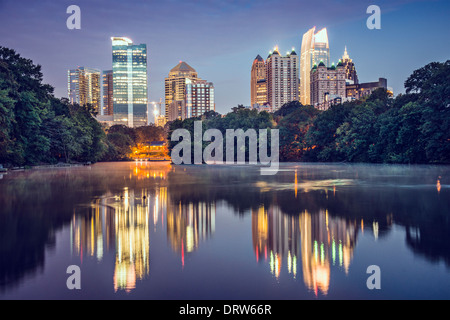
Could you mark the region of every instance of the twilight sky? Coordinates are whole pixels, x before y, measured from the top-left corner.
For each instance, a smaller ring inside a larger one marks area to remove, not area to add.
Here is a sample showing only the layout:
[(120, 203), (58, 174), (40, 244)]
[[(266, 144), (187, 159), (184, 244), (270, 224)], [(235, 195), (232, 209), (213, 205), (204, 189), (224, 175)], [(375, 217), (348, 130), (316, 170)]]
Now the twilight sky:
[[(67, 70), (79, 66), (91, 67), (106, 70), (113, 68), (110, 36), (127, 36), (137, 44), (146, 43), (148, 51), (149, 83), (149, 100), (154, 101), (164, 97), (164, 79), (170, 70), (181, 60), (185, 61), (198, 71), (200, 77), (214, 83), (216, 92), (216, 112), (225, 113), (238, 104), (250, 105), (250, 70), (253, 59), (259, 54), (265, 59), (273, 46), (278, 45), (282, 54), (294, 47), (300, 53), (302, 35), (313, 26), (320, 28), (327, 27), (330, 44), (331, 61), (336, 61), (343, 55), (345, 45), (354, 62), (361, 82), (377, 81), (379, 77), (386, 77), (395, 94), (404, 92), (403, 83), (413, 71), (432, 61), (445, 61), (450, 59), (450, 0), (318, 0), (312, 1), (290, 0), (87, 0), (0, 0), (0, 45), (14, 49), (24, 57), (32, 59), (36, 64), (43, 65), (44, 81), (55, 87), (55, 94), (59, 97), (67, 96)], [(381, 7), (381, 30), (369, 30), (366, 26), (366, 9), (371, 3)], [(81, 30), (67, 30), (67, 7), (74, 4), (81, 8)]]

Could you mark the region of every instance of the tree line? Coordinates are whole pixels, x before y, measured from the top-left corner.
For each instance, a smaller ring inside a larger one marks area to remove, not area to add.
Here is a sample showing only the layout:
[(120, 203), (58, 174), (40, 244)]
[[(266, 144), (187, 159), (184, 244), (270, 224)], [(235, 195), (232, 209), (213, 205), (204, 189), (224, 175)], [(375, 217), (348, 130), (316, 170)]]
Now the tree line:
[[(174, 121), (169, 124), (169, 135), (178, 128), (188, 129), (193, 135), (193, 122), (201, 120), (204, 130), (218, 129), (225, 135), (225, 129), (279, 129), (280, 143), (280, 162), (360, 162), (414, 164), (450, 164), (450, 60), (443, 63), (433, 62), (415, 71), (405, 82), (406, 94), (400, 94), (395, 98), (390, 97), (387, 91), (382, 88), (376, 90), (367, 98), (332, 106), (327, 111), (321, 111), (311, 106), (304, 106), (297, 101), (287, 103), (274, 113), (260, 112), (239, 106), (223, 117), (211, 111), (200, 117)], [(174, 147), (177, 142), (170, 142), (169, 149)]]
[(96, 113), (92, 105), (81, 106), (77, 104), (71, 104), (67, 98), (58, 99), (54, 95), (54, 88), (43, 83), (43, 74), (39, 65), (34, 65), (32, 61), (24, 58), (11, 49), (0, 46), (0, 164), (7, 166), (19, 166), (43, 164), (70, 163), (79, 163), (120, 160), (127, 159), (127, 155), (131, 153), (131, 148), (142, 141), (159, 141), (165, 138), (163, 129), (152, 126), (133, 129), (115, 125), (107, 130), (95, 119)]

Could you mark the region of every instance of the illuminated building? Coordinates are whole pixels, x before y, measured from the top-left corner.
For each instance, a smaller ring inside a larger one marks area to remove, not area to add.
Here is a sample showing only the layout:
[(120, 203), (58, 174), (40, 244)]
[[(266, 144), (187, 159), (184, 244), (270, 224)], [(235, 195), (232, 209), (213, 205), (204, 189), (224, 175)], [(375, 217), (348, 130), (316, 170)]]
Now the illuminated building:
[(266, 70), (265, 63), (263, 58), (259, 54), (253, 62), (251, 70), (251, 106), (258, 105), (262, 105), (267, 103), (267, 91)]
[(190, 66), (186, 63), (181, 61), (178, 65), (171, 69), (167, 78), (165, 78), (165, 116), (167, 121), (169, 121), (169, 105), (174, 101), (186, 101), (186, 79), (194, 80), (198, 79), (198, 75), (196, 71)]
[(100, 111), (101, 104), (100, 87), (100, 76), (101, 72), (96, 69), (81, 67), (68, 71), (68, 94), (70, 103), (75, 104), (75, 103), (84, 106), (88, 104), (92, 105), (96, 111)]
[(100, 115), (105, 116), (112, 116), (113, 114), (113, 73), (112, 69), (107, 71), (103, 71), (102, 76), (102, 104), (101, 108)]
[(170, 103), (168, 107), (168, 121), (181, 120), (186, 119), (186, 102), (183, 100), (175, 100)]
[(185, 116), (186, 118), (197, 117), (201, 116), (206, 112), (211, 111), (215, 111), (214, 87), (213, 83), (209, 82), (205, 80), (193, 80), (186, 78), (186, 86), (185, 109), (186, 107)]
[(326, 109), (337, 100), (341, 102), (346, 96), (345, 69), (341, 61), (335, 66), (333, 65), (328, 69), (322, 61), (317, 65), (312, 68), (310, 76), (311, 98), (310, 104), (321, 109), (327, 110)]
[(155, 124), (156, 126), (163, 127), (166, 125), (167, 121), (165, 116), (163, 115), (159, 115), (156, 117)]
[[(346, 86), (346, 94), (347, 98), (349, 98), (357, 100), (370, 96), (374, 91), (380, 88), (384, 88), (384, 89), (388, 90), (387, 83), (387, 79), (383, 78), (379, 78), (378, 82), (362, 83), (354, 84), (350, 84)], [(392, 91), (390, 95), (393, 95)]]
[(285, 56), (281, 56), (277, 47), (270, 53), (265, 63), (266, 67), (267, 95), (267, 101), (275, 112), (285, 104), (294, 101), (298, 101), (299, 98), (298, 94), (299, 76), (299, 62), (298, 57), (294, 49)]
[(346, 83), (351, 84), (358, 84), (358, 78), (355, 66), (352, 60), (349, 56), (347, 52), (347, 47), (345, 47), (345, 49), (344, 54), (342, 58), (342, 62), (344, 66), (346, 74), (345, 79), (346, 79)]
[(146, 44), (134, 45), (130, 39), (121, 37), (112, 37), (112, 44), (113, 76), (113, 103), (114, 123), (124, 125), (131, 127), (138, 127), (147, 125), (147, 52)]
[(302, 40), (300, 63), (300, 101), (303, 105), (307, 105), (311, 104), (310, 83), (310, 73), (313, 66), (318, 64), (322, 61), (326, 67), (329, 67), (330, 59), (330, 53), (328, 40), (327, 29), (325, 28), (316, 33), (315, 32), (316, 28), (314, 27), (304, 34)]

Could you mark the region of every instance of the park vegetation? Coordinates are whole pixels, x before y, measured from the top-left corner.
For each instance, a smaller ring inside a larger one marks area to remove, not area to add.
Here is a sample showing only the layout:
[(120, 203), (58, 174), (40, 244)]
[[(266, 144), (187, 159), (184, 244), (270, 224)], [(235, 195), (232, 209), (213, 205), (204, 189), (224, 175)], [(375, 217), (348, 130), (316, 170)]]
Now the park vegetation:
[(280, 162), (360, 162), (416, 164), (450, 164), (450, 60), (443, 63), (433, 62), (415, 71), (405, 82), (405, 92), (392, 99), (384, 89), (378, 89), (368, 98), (333, 106), (326, 111), (320, 111), (311, 106), (304, 106), (296, 101), (287, 104), (274, 113), (260, 112), (239, 106), (223, 116), (211, 110), (200, 117), (169, 122), (164, 129), (153, 125), (137, 128), (130, 128), (120, 125), (104, 128), (95, 118), (96, 112), (91, 105), (81, 106), (55, 97), (51, 86), (44, 84), (40, 66), (22, 57), (11, 49), (0, 47), (0, 164), (7, 166), (18, 166), (44, 164), (129, 160), (133, 150), (151, 142), (169, 141), (169, 151), (177, 142), (170, 142), (171, 133), (178, 128), (188, 129), (193, 134), (194, 122), (201, 120), (204, 132), (208, 129), (219, 129), (225, 137), (225, 129), (280, 129)]

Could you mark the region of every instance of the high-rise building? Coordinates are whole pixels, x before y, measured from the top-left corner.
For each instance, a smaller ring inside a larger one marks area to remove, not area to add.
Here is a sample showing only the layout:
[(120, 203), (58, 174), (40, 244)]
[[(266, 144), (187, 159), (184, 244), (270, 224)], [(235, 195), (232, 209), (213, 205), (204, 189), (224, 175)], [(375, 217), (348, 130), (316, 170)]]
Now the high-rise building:
[(345, 47), (345, 51), (344, 54), (342, 58), (342, 62), (345, 68), (346, 74), (346, 82), (349, 84), (358, 84), (358, 79), (356, 69), (354, 64), (352, 60), (349, 56), (347, 52), (347, 47)]
[(202, 116), (206, 112), (211, 111), (215, 111), (214, 87), (213, 83), (198, 79), (196, 80), (186, 79), (186, 95), (185, 104), (186, 110), (185, 112), (186, 118), (197, 117)]
[(251, 70), (251, 106), (258, 105), (262, 105), (267, 103), (267, 91), (266, 70), (265, 63), (263, 58), (259, 54), (253, 62)]
[(193, 80), (198, 79), (198, 75), (196, 71), (190, 66), (187, 63), (180, 61), (180, 63), (171, 70), (167, 78), (165, 78), (165, 115), (168, 122), (169, 120), (169, 105), (174, 101), (184, 101), (186, 98), (186, 79), (190, 79)]
[(102, 74), (102, 101), (101, 99), (102, 104), (101, 108), (100, 115), (105, 116), (112, 116), (113, 114), (113, 73), (112, 69), (107, 71), (103, 71)]
[(300, 101), (303, 105), (307, 105), (311, 104), (310, 81), (311, 68), (316, 64), (317, 65), (322, 61), (326, 67), (329, 67), (330, 59), (330, 53), (328, 40), (327, 29), (325, 28), (316, 33), (315, 32), (316, 28), (314, 27), (303, 35), (301, 50), (300, 65), (301, 70), (300, 73)]
[(186, 117), (186, 104), (185, 100), (176, 100), (169, 104), (168, 109), (168, 121), (181, 120), (185, 119)]
[(147, 74), (147, 49), (146, 44), (134, 45), (131, 39), (121, 37), (112, 37), (112, 44), (113, 70), (113, 102), (114, 124), (122, 124), (131, 127), (147, 126), (147, 117), (148, 89), (147, 85), (148, 81)]
[(311, 85), (311, 104), (321, 109), (327, 109), (336, 99), (341, 102), (346, 96), (345, 69), (341, 60), (337, 66), (332, 65), (329, 69), (322, 61), (317, 67), (315, 64), (311, 71), (310, 77)]
[(79, 67), (77, 69), (69, 70), (68, 73), (68, 94), (70, 103), (76, 103), (83, 106), (91, 104), (97, 112), (100, 111), (101, 98), (100, 91), (100, 70), (95, 69), (91, 68)]
[(299, 78), (299, 59), (294, 49), (285, 56), (281, 56), (277, 47), (270, 53), (265, 63), (266, 67), (267, 95), (267, 101), (275, 112), (286, 103), (299, 100), (298, 92)]

